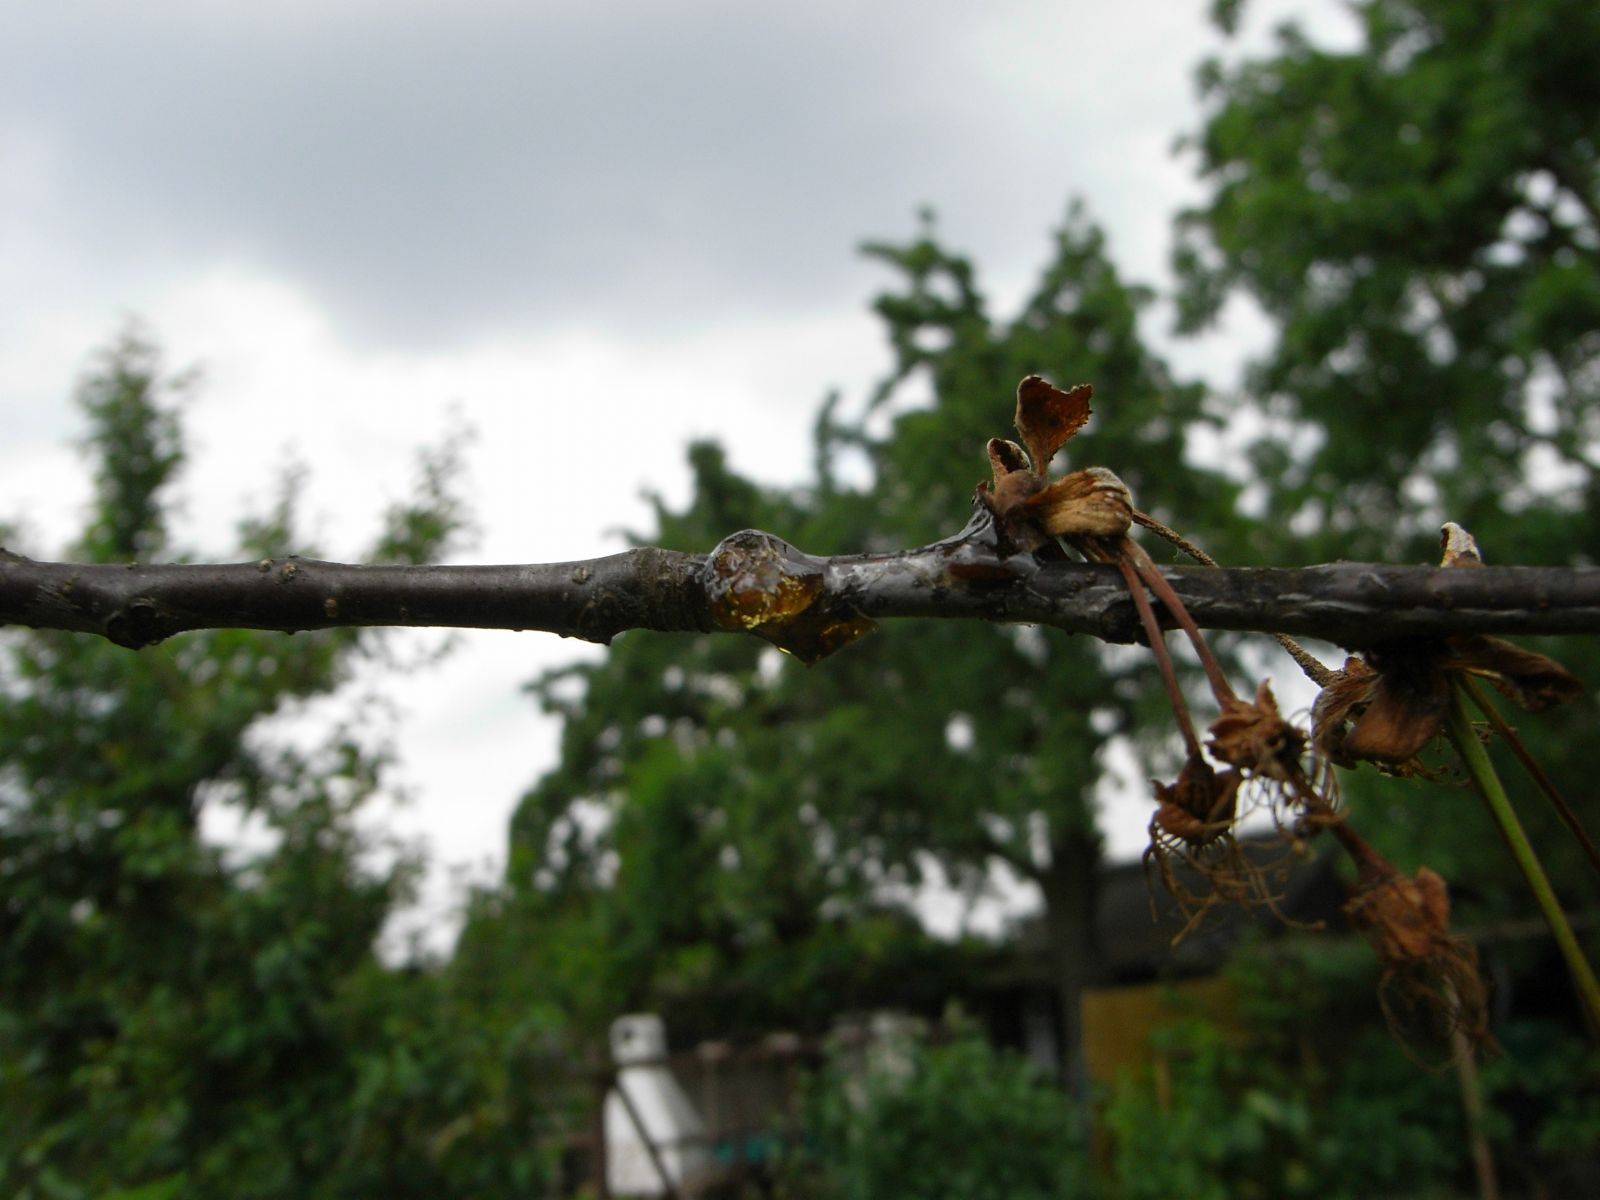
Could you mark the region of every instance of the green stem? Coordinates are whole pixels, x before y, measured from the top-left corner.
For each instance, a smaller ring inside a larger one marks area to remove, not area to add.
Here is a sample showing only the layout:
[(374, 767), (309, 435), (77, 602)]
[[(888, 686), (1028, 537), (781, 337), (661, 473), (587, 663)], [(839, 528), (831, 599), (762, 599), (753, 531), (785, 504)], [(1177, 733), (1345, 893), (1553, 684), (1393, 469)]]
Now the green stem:
[(1460, 681), (1464, 690), (1549, 800), (1596, 870), (1600, 873), (1600, 852), (1576, 816), (1537, 761), (1522, 743), (1514, 730), (1477, 686), (1470, 676), (1463, 676)]
[(1556, 897), (1547, 876), (1513, 808), (1488, 755), (1472, 727), (1461, 685), (1451, 684), (1447, 731), (1469, 774), (1488, 807), (1525, 878), (1573, 978), (1592, 1033), (1600, 1036), (1600, 986)]

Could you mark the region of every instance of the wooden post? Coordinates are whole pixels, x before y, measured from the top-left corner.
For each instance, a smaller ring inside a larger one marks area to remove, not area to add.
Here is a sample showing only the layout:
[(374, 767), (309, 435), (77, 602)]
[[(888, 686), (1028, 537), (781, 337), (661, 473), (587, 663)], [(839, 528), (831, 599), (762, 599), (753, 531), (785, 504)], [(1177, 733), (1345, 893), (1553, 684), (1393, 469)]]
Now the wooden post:
[(596, 1200), (610, 1200), (605, 1123), (606, 1099), (612, 1085), (614, 1077), (610, 1071), (602, 1070), (597, 1073), (598, 1086), (592, 1132), (592, 1184)]

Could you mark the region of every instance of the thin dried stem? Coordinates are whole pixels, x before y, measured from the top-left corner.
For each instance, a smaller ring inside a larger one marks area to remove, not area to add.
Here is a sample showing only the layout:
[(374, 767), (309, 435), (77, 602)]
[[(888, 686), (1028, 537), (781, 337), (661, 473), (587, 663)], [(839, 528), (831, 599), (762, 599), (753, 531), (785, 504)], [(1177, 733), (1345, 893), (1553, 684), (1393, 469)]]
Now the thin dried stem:
[(1127, 561), (1163, 603), (1194, 646), (1218, 702), (1222, 703), (1237, 698), (1221, 666), (1179, 597), (1146, 553), (1130, 540), (1124, 538), (1124, 554)]
[(1132, 514), (1133, 522), (1149, 529), (1187, 555), (1206, 566), (1220, 568), (1221, 564), (1210, 556), (1196, 544), (1150, 515), (1135, 509)]
[(1126, 561), (1119, 559), (1118, 564), (1147, 635), (1188, 751), (1193, 756), (1200, 757), (1200, 744), (1170, 657), (1166, 649), (1164, 635), (1142, 586), (1132, 568)]
[[(1148, 514), (1135, 510), (1131, 516), (1135, 523), (1149, 529), (1201, 564), (1213, 568), (1221, 569), (1221, 564), (1193, 542)], [(1299, 666), (1304, 674), (1320, 687), (1325, 687), (1333, 680), (1335, 672), (1310, 653), (1295, 639), (1283, 633), (1275, 633), (1271, 635)]]
[(1308, 651), (1296, 640), (1286, 634), (1276, 633), (1271, 635), (1299, 666), (1304, 674), (1320, 687), (1327, 687), (1335, 678), (1336, 672), (1318, 659)]

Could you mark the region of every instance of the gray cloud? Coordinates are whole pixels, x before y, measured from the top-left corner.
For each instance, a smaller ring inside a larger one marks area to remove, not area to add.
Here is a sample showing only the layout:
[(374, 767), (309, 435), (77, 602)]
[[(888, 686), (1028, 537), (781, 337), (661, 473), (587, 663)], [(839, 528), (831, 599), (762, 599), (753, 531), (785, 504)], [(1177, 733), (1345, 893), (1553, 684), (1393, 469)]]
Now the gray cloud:
[[(380, 340), (429, 338), (530, 321), (641, 323), (670, 330), (677, 318), (859, 299), (861, 273), (851, 248), (864, 235), (907, 232), (917, 202), (983, 211), (986, 224), (1040, 245), (1040, 200), (1006, 184), (1030, 174), (1045, 112), (1028, 112), (984, 48), (1058, 29), (1067, 17), (963, 5), (540, 4), (263, 6), (252, 16), (160, 0), (139, 5), (26, 4), (0, 44), (0, 122), (44, 139), (52, 151), (52, 218), (75, 243), (107, 264), (237, 259), (290, 274), (320, 297), (349, 329)], [(1064, 133), (1048, 175), (1072, 177), (1073, 139)], [(1057, 91), (1072, 92), (1066, 63)], [(1045, 199), (1057, 212), (1066, 192)]]

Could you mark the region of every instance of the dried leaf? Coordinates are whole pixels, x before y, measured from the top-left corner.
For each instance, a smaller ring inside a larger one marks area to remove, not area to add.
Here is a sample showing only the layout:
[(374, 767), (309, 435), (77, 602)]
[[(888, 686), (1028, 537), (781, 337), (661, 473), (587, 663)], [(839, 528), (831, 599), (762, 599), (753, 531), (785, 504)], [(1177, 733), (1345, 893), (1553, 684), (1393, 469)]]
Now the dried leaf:
[(1499, 638), (1480, 635), (1468, 635), (1447, 638), (1448, 653), (1441, 666), (1483, 676), (1497, 689), (1528, 711), (1539, 712), (1555, 705), (1577, 699), (1583, 693), (1580, 681), (1553, 659)]
[(1015, 424), (1031, 459), (1034, 470), (1043, 475), (1058, 449), (1084, 425), (1091, 413), (1090, 400), (1093, 390), (1090, 384), (1079, 384), (1065, 392), (1035, 374), (1022, 379), (1018, 387)]

